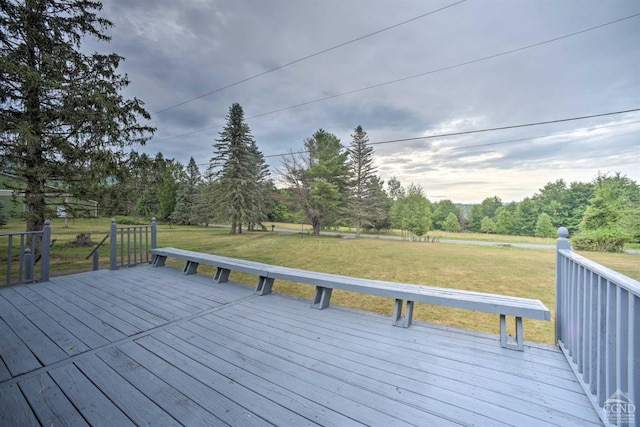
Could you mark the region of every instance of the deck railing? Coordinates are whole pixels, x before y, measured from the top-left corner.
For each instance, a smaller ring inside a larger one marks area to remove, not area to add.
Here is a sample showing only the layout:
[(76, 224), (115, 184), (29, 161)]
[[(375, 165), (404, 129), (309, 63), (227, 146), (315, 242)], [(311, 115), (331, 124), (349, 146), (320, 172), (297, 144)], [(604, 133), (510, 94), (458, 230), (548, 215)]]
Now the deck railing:
[(556, 341), (574, 370), (585, 391), (604, 422), (613, 425), (637, 425), (640, 421), (640, 413), (636, 413), (640, 388), (640, 282), (632, 279), (574, 253), (568, 240), (568, 230), (563, 227), (558, 230), (556, 277)]
[(153, 218), (150, 225), (117, 227), (115, 219), (112, 219), (109, 236), (110, 246), (110, 270), (116, 270), (121, 267), (131, 267), (140, 264), (151, 262), (151, 256), (149, 250), (157, 247), (156, 230), (156, 219)]
[[(43, 231), (0, 233), (0, 249), (5, 260), (6, 271), (4, 281), (0, 282), (3, 285), (11, 285), (49, 280), (50, 247), (51, 243), (51, 230), (49, 221), (45, 221)], [(39, 277), (36, 277), (36, 270), (39, 270)], [(35, 268), (37, 263), (40, 268)], [(6, 246), (2, 241), (6, 242)]]

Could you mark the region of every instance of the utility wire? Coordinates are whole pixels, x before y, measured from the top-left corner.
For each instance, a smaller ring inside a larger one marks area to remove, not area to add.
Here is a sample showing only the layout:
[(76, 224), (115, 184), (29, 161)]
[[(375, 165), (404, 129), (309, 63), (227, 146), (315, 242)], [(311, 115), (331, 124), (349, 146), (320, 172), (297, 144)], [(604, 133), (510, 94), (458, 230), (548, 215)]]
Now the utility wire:
[(640, 120), (631, 121), (623, 122), (615, 124), (592, 127), (593, 128), (580, 129), (572, 131), (554, 133), (545, 135), (540, 135), (531, 137), (495, 142), (480, 144), (470, 145), (459, 147), (451, 148), (452, 151), (462, 150), (492, 146), (516, 142), (528, 141), (529, 140), (553, 137), (558, 136), (568, 135), (579, 132), (588, 132), (601, 129), (614, 127), (623, 126), (630, 124), (640, 123)]
[[(640, 108), (634, 109), (626, 110), (576, 117), (529, 123), (514, 125), (457, 132), (440, 134), (406, 138), (372, 142), (366, 145), (378, 145), (429, 139), (443, 138), (448, 137), (481, 133), (491, 132), (503, 130), (520, 128), (550, 124), (581, 120), (592, 118), (608, 116), (640, 111)], [(294, 154), (303, 154), (308, 153), (308, 150), (264, 156), (265, 158), (274, 157), (281, 157)], [(488, 145), (493, 145), (529, 139), (539, 138), (544, 136), (539, 137), (525, 138), (519, 140), (507, 141), (497, 143), (485, 144)], [(473, 145), (475, 146), (461, 147), (457, 149), (472, 148), (477, 147), (482, 145)], [(616, 125), (600, 126), (599, 128), (614, 126)], [(626, 124), (635, 123), (635, 121), (623, 123)], [(575, 131), (565, 133), (574, 133)]]
[(157, 111), (152, 114), (159, 114), (184, 105), (232, 87), (257, 78), (303, 61), (340, 48), (367, 38), (412, 22), (452, 7), (466, 1), (467, 0), (461, 0), (456, 2), (432, 11), (370, 33), (317, 52), (311, 54), (262, 72), (208, 92), (203, 94)]
[[(492, 59), (547, 44), (571, 37), (611, 25), (640, 16), (640, 12), (632, 15), (582, 30), (529, 45), (476, 59), (441, 68), (397, 79), (353, 90), (320, 98), (294, 105), (247, 117), (247, 120), (261, 117), (304, 106), (372, 89), (440, 72)], [(220, 124), (213, 126), (165, 138), (155, 141), (159, 142), (187, 136), (218, 128)]]

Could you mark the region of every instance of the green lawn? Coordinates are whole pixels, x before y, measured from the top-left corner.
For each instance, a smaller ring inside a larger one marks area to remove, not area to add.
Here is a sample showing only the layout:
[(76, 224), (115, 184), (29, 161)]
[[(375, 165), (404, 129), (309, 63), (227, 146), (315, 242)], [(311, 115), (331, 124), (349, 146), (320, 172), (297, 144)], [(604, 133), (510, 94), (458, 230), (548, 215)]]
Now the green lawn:
[[(548, 249), (528, 249), (506, 246), (482, 246), (375, 239), (352, 239), (271, 232), (254, 232), (231, 236), (226, 228), (211, 228), (158, 225), (158, 245), (182, 248), (280, 265), (360, 277), (479, 291), (539, 299), (553, 311), (554, 295), (555, 252)], [(67, 245), (80, 232), (89, 232), (95, 242), (99, 242), (109, 229), (110, 219), (74, 220), (67, 229), (62, 220), (53, 220), (52, 237), (58, 240), (52, 251), (52, 276), (91, 269), (91, 261), (83, 260), (92, 248), (72, 248)], [(413, 314), (416, 319), (494, 333), (498, 333), (498, 315), (418, 304)], [(393, 300), (354, 293), (335, 291), (331, 303), (388, 314), (392, 314)], [(640, 279), (639, 255), (588, 253), (580, 254), (636, 279)], [(525, 339), (553, 343), (553, 322), (525, 320)], [(313, 290), (311, 286), (277, 281), (273, 291), (311, 298)], [(232, 280), (254, 285), (255, 277), (232, 272)], [(101, 251), (101, 269), (108, 266), (108, 249)], [(3, 227), (0, 232), (24, 228), (23, 224), (13, 223), (8, 227)], [(211, 274), (213, 269), (202, 266), (199, 272)]]

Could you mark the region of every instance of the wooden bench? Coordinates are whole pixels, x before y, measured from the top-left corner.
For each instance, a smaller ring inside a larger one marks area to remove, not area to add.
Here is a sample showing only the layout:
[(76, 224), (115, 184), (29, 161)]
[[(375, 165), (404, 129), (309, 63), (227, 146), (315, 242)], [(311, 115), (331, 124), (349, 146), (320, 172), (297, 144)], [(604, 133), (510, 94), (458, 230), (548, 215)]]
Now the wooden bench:
[[(199, 263), (216, 266), (214, 281), (220, 283), (227, 281), (231, 270), (253, 274), (259, 277), (255, 291), (262, 296), (271, 293), (274, 280), (278, 279), (314, 285), (315, 289), (311, 307), (318, 309), (323, 309), (329, 306), (332, 290), (338, 289), (392, 298), (395, 300), (393, 319), (394, 326), (410, 327), (412, 320), (414, 302), (418, 302), (500, 314), (500, 338), (502, 347), (523, 351), (524, 347), (522, 317), (550, 321), (550, 311), (541, 301), (524, 298), (477, 292), (360, 278), (298, 269), (267, 264), (172, 248), (151, 249), (154, 267), (164, 265), (167, 256), (186, 260), (184, 270), (185, 274), (194, 274)], [(516, 333), (512, 340), (506, 331), (506, 319), (507, 315), (514, 316)]]
[(251, 261), (180, 249), (169, 247), (161, 248), (151, 249), (152, 259), (151, 264), (156, 267), (165, 265), (167, 257), (181, 259), (185, 261), (185, 265), (183, 269), (184, 274), (196, 274), (199, 264), (209, 265), (216, 267), (216, 271), (213, 277), (214, 283), (220, 283), (227, 282), (229, 277), (230, 271), (239, 271), (259, 276), (257, 287), (261, 289), (266, 286), (271, 289), (273, 280), (267, 277), (266, 273), (267, 269), (271, 265)]

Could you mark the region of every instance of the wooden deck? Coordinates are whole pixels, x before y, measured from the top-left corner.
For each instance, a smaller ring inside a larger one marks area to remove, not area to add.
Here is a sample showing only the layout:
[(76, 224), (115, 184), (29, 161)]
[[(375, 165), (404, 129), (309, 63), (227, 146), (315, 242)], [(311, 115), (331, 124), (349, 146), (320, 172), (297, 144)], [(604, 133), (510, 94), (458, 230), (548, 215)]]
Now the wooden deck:
[(602, 425), (562, 355), (555, 347), (527, 342), (524, 353), (500, 348), (498, 336), (416, 322), (408, 329), (393, 327), (385, 316), (333, 306), (322, 311), (310, 309), (310, 302), (276, 293), (257, 297), (253, 288), (231, 282), (214, 286), (209, 275), (186, 276), (172, 267), (140, 267), (116, 271), (98, 271), (54, 278), (44, 283), (0, 289), (0, 426), (48, 425), (138, 425), (239, 426), (262, 425), (300, 426), (395, 425), (438, 426), (442, 425), (587, 426)]

